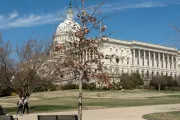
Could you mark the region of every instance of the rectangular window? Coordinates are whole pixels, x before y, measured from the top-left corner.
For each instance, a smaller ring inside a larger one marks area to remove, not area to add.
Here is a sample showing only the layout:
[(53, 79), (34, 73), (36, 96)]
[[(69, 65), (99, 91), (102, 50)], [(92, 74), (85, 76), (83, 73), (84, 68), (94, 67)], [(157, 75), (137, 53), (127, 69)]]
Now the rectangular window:
[(112, 51), (112, 48), (110, 48), (110, 51)]

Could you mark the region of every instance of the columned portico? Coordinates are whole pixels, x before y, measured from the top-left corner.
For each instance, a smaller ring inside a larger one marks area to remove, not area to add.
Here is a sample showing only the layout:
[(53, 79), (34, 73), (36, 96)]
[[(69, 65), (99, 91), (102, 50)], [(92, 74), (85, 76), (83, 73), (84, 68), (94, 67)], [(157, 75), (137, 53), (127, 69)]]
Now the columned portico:
[(155, 50), (149, 49), (144, 49), (140, 47), (141, 48), (136, 47), (132, 47), (131, 50), (131, 57), (129, 57), (133, 60), (130, 61), (133, 62), (129, 64), (126, 62), (128, 59), (128, 58), (123, 60), (123, 63), (120, 65), (128, 66), (131, 68), (124, 68), (123, 66), (123, 72), (130, 71), (130, 73), (135, 72), (133, 73), (137, 72), (140, 73), (143, 77), (152, 76), (150, 77), (157, 75), (162, 75), (175, 76), (177, 72), (178, 64), (175, 63), (178, 63), (178, 58), (177, 54), (176, 57), (172, 51), (172, 53), (168, 52), (167, 53), (161, 50), (158, 51), (159, 48), (153, 49)]

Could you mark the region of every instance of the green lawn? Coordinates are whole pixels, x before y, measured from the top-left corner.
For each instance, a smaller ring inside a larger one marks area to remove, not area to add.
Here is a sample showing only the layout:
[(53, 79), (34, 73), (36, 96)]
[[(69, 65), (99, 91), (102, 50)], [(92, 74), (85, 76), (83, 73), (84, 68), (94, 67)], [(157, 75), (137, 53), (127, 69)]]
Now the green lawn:
[[(65, 105), (67, 106), (59, 105), (39, 105), (37, 106), (30, 106), (30, 113), (35, 113), (40, 112), (38, 113), (43, 112), (50, 112), (63, 111), (78, 108), (75, 106), (71, 106)], [(9, 114), (16, 114), (17, 108), (16, 107), (12, 107), (10, 108), (5, 108), (4, 111)]]
[(178, 112), (171, 112), (159, 113), (155, 113), (144, 115), (143, 118), (145, 118), (147, 120), (180, 120), (180, 111), (176, 111)]
[[(83, 109), (93, 109), (102, 108), (117, 107), (138, 106), (148, 105), (167, 104), (171, 104), (180, 103), (180, 92), (168, 92), (164, 91), (160, 92), (154, 91), (150, 91), (144, 90), (146, 91), (138, 90), (128, 91), (124, 92), (120, 91), (101, 91), (100, 93), (100, 97), (96, 96), (99, 91), (89, 91), (85, 90), (83, 94)], [(29, 103), (30, 107), (30, 111), (31, 113), (36, 112), (43, 112), (56, 111), (73, 110), (77, 109), (78, 95), (78, 91), (76, 90), (68, 90), (66, 91), (60, 91), (46, 92), (34, 93), (30, 98)], [(18, 96), (9, 96), (11, 97), (6, 97), (0, 98), (0, 102), (1, 104), (5, 109), (7, 113), (15, 114), (17, 107), (16, 109), (16, 104), (18, 100)]]

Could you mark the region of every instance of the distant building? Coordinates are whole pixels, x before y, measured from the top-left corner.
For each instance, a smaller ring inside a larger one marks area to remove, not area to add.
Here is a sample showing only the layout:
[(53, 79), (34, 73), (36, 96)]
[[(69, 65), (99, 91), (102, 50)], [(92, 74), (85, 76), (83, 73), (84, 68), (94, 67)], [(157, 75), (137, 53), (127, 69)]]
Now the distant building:
[[(108, 56), (105, 57), (107, 57), (113, 54), (119, 57), (116, 59), (111, 60), (107, 59), (101, 61), (108, 68), (107, 71), (110, 75), (118, 75), (124, 73), (139, 73), (144, 79), (145, 80), (149, 80), (152, 76), (161, 75), (165, 75), (175, 77), (179, 75), (180, 73), (180, 53), (177, 49), (158, 45), (147, 43), (135, 41), (124, 41), (115, 39), (107, 38), (105, 38), (110, 40), (106, 41), (105, 41), (103, 46), (101, 49), (102, 52)], [(80, 27), (78, 23), (76, 23), (73, 19), (73, 11), (70, 2), (69, 8), (67, 14), (67, 18), (58, 26), (53, 39), (53, 43), (59, 45), (59, 44), (63, 44), (65, 41), (69, 40), (69, 32), (75, 32), (78, 27)], [(58, 55), (58, 47), (54, 47), (53, 53)], [(86, 52), (86, 57), (88, 60), (88, 52)], [(73, 36), (71, 40), (77, 39)], [(75, 26), (74, 24), (70, 23), (75, 23)]]

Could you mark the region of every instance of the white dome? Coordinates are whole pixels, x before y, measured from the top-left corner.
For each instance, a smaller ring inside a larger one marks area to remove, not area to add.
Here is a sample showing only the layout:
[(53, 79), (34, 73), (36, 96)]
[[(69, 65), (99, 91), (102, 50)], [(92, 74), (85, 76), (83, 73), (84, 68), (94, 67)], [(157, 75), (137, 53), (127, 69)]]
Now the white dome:
[(59, 24), (59, 25), (56, 30), (56, 34), (58, 34), (68, 32), (76, 32), (80, 27), (80, 25), (72, 19), (66, 19), (66, 20)]
[(67, 17), (62, 23), (61, 22), (57, 28), (56, 33), (56, 35), (58, 35), (69, 32), (76, 32), (79, 28), (80, 30), (80, 25), (76, 22), (73, 20), (73, 13), (71, 3), (71, 2), (70, 0), (69, 8), (67, 12)]
[(74, 36), (74, 34), (70, 38), (69, 33), (74, 33), (79, 30), (80, 29), (80, 25), (76, 22), (73, 20), (73, 13), (71, 3), (71, 2), (70, 0), (69, 8), (67, 12), (67, 17), (63, 22), (59, 24), (54, 35), (53, 41), (56, 43), (61, 44), (61, 43), (65, 43), (65, 41), (74, 40), (78, 39)]

